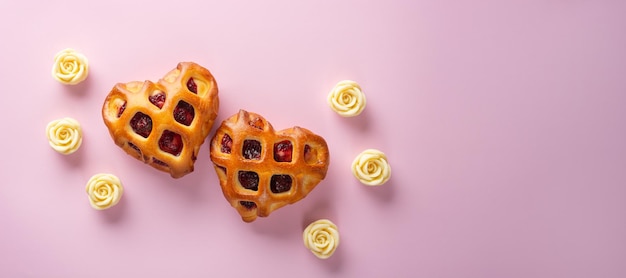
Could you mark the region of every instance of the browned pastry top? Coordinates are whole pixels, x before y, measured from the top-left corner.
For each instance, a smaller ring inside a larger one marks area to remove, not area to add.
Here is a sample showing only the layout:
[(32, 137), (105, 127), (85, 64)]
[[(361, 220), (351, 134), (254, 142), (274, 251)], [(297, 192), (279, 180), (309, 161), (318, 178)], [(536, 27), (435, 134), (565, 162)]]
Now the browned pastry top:
[(255, 113), (240, 110), (238, 113), (225, 120), (217, 130), (211, 142), (211, 159), (214, 164), (225, 197), (240, 214), (245, 222), (253, 222), (258, 216), (265, 217), (278, 208), (298, 201), (305, 197), (319, 182), (325, 178), (329, 163), (329, 152), (327, 144), (323, 138), (304, 128), (298, 127), (277, 131), (261, 116)]
[(217, 84), (212, 74), (207, 69), (193, 62), (181, 62), (172, 70), (156, 83), (150, 81), (140, 82), (136, 81), (116, 84), (108, 95), (103, 105), (102, 112), (103, 119), (115, 143), (127, 153), (159, 170), (170, 173), (172, 177), (179, 178), (193, 171), (195, 161), (199, 150), (210, 130), (217, 115), (219, 105)]

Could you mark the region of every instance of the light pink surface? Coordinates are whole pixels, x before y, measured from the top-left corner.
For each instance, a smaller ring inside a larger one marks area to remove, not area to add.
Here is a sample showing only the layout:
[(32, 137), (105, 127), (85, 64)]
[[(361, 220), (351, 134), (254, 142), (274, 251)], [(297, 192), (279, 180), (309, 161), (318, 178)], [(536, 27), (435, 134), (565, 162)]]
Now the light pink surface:
[[(520, 1), (130, 1), (0, 1), (0, 51), (2, 90), (2, 163), (0, 193), (0, 277), (250, 277), (626, 277), (626, 1), (541, 0)], [(278, 130), (299, 124), (325, 136), (331, 149), (331, 164), (327, 178), (305, 199), (251, 224), (244, 224), (223, 197), (209, 159), (207, 144), (202, 147), (195, 172), (177, 181), (134, 160), (113, 144), (99, 114), (103, 99), (116, 82), (158, 78), (185, 59), (208, 66), (219, 82), (221, 105), (217, 123), (243, 108), (264, 115)], [(381, 188), (361, 186), (349, 171), (352, 159), (367, 147), (385, 151), (393, 168), (392, 180)], [(308, 221), (327, 217), (338, 225), (342, 242), (332, 259), (320, 260), (303, 247), (301, 234)], [(121, 177), (126, 190), (120, 205), (106, 212), (91, 209), (83, 186), (92, 174), (111, 172)], [(348, 119), (339, 117), (325, 104), (328, 91), (343, 78), (360, 82), (369, 102), (363, 115)], [(44, 128), (49, 121), (66, 116), (74, 117), (84, 125), (84, 143), (78, 152), (69, 156), (59, 155), (48, 146)], [(63, 86), (50, 77), (53, 55), (69, 46), (90, 58), (90, 77), (78, 86)]]

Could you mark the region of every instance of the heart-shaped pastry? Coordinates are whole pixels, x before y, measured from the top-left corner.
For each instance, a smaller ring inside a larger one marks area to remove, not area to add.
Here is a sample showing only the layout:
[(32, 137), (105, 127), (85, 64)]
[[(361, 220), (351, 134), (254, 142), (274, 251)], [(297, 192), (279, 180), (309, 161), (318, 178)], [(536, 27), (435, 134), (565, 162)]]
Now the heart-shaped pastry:
[(261, 116), (255, 113), (240, 110), (238, 113), (225, 120), (217, 130), (211, 141), (210, 154), (225, 197), (229, 202), (239, 213), (245, 222), (253, 222), (258, 216), (267, 217), (275, 210), (289, 204), (295, 203), (307, 196), (326, 175), (329, 164), (329, 152), (327, 144), (323, 138), (304, 128), (294, 127), (276, 132), (270, 123)]
[(193, 171), (199, 149), (206, 139), (216, 117), (219, 108), (218, 89), (215, 79), (208, 69), (192, 62), (181, 62), (172, 70), (156, 83), (149, 81), (141, 82), (137, 81), (116, 84), (107, 96), (102, 109), (102, 116), (112, 138), (126, 153), (146, 163), (159, 170), (170, 173), (173, 178), (179, 178)]

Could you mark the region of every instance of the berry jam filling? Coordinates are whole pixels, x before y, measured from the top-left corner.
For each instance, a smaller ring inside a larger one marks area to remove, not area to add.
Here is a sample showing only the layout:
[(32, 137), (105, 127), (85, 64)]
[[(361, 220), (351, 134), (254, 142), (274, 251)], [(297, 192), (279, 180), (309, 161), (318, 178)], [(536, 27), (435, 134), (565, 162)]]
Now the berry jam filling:
[(153, 157), (152, 160), (152, 162), (158, 165), (164, 166), (165, 167), (169, 167), (167, 163), (164, 162)]
[(153, 95), (149, 96), (149, 101), (160, 109), (163, 107), (166, 97), (164, 93), (159, 91), (159, 92)]
[(124, 102), (118, 109), (117, 117), (119, 118), (122, 114), (126, 108), (126, 102)]
[(142, 151), (134, 144), (130, 142), (128, 142), (128, 146), (135, 150), (141, 155), (142, 153)]
[(240, 183), (244, 188), (249, 190), (258, 191), (258, 189), (259, 177), (257, 173), (250, 171), (239, 171), (238, 174), (238, 179)]
[(187, 83), (186, 85), (189, 91), (193, 93), (197, 94), (197, 86), (193, 78), (190, 78)]
[(133, 117), (130, 122), (131, 127), (135, 133), (136, 133), (145, 138), (146, 138), (150, 135), (152, 128), (152, 119), (147, 115), (141, 112), (137, 112)]
[(246, 201), (240, 201), (240, 204), (248, 209), (251, 209), (256, 208), (256, 204), (254, 202)]
[(272, 192), (274, 193), (278, 193), (285, 192), (289, 191), (292, 185), (292, 180), (291, 176), (287, 175), (273, 175), (271, 179), (270, 186)]
[(252, 119), (247, 123), (251, 126), (258, 129), (263, 130), (264, 125), (263, 121), (259, 118), (255, 118), (253, 119)]
[(189, 126), (192, 122), (194, 118), (195, 114), (193, 106), (186, 102), (181, 100), (182, 101), (179, 101), (173, 112), (173, 115), (176, 121), (184, 125)]
[(228, 134), (224, 134), (221, 141), (221, 152), (224, 153), (230, 154), (231, 153), (232, 143), (233, 143), (231, 138)]
[(165, 130), (160, 138), (158, 143), (161, 150), (171, 154), (177, 157), (181, 152), (183, 148), (183, 144), (181, 136), (178, 134), (168, 130)]
[(243, 151), (243, 157), (246, 159), (253, 159), (257, 160), (260, 159), (261, 155), (262, 148), (260, 142), (255, 140), (244, 140), (243, 148), (242, 153)]
[(289, 140), (285, 140), (274, 144), (274, 157), (275, 161), (280, 162), (291, 162), (292, 160), (292, 148), (293, 150), (292, 144)]

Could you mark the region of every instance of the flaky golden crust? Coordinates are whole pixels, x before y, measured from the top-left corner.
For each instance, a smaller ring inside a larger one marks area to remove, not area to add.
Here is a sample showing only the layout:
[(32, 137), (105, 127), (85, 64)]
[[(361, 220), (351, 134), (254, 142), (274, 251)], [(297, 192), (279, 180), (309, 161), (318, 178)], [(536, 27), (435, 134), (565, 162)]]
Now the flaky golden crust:
[[(264, 217), (268, 216), (275, 210), (286, 205), (294, 203), (305, 197), (319, 182), (325, 178), (329, 164), (329, 151), (326, 141), (320, 136), (304, 128), (294, 127), (276, 132), (268, 121), (258, 114), (240, 110), (238, 114), (234, 115), (222, 122), (211, 141), (210, 155), (217, 173), (224, 196), (239, 213), (245, 222), (252, 222), (259, 216)], [(292, 142), (291, 162), (279, 162), (274, 158), (275, 144), (286, 141)], [(270, 188), (272, 177), (277, 175), (282, 176), (289, 175), (292, 181), (290, 189), (286, 192), (274, 193)], [(249, 159), (244, 157), (244, 140), (254, 140), (260, 142), (261, 150), (259, 159)], [(257, 173), (258, 177), (258, 190), (247, 189), (242, 186), (239, 176), (240, 171)], [(230, 137), (228, 150), (224, 149), (224, 135)]]
[[(150, 81), (140, 82), (119, 83), (115, 85), (108, 95), (103, 105), (102, 116), (111, 136), (115, 142), (119, 146), (128, 154), (159, 170), (170, 173), (173, 178), (179, 178), (193, 171), (198, 152), (209, 133), (216, 117), (219, 108), (218, 89), (216, 81), (210, 71), (192, 62), (181, 62), (177, 66), (156, 83)], [(159, 145), (159, 141), (165, 132), (169, 131), (180, 135), (182, 143), (182, 150), (176, 155), (166, 152)], [(138, 112), (149, 116), (152, 121), (152, 128), (147, 138), (134, 131), (130, 124), (131, 120)], [(174, 110), (181, 100), (193, 107), (194, 117), (189, 125), (182, 124), (174, 118)], [(161, 93), (165, 93), (165, 99), (161, 108), (150, 102), (149, 97)], [(187, 85), (192, 77), (196, 92), (191, 92)]]

